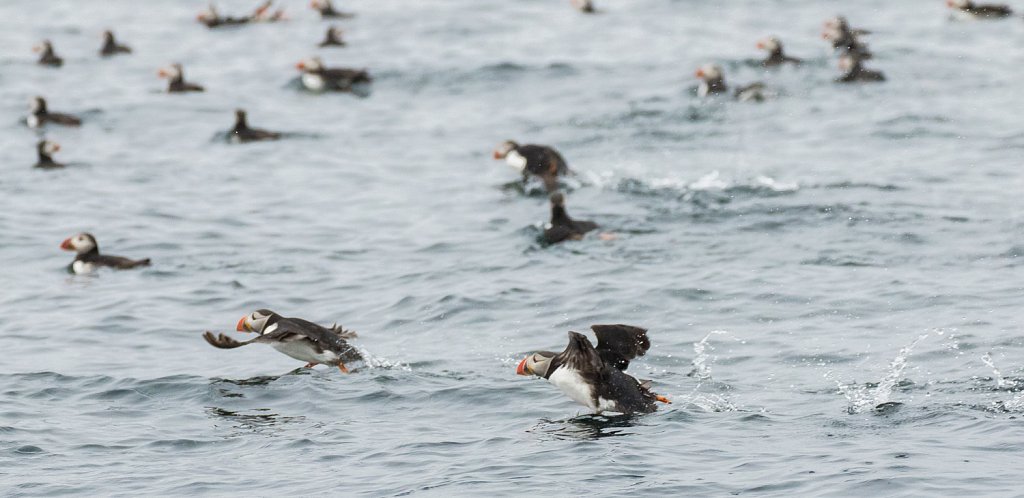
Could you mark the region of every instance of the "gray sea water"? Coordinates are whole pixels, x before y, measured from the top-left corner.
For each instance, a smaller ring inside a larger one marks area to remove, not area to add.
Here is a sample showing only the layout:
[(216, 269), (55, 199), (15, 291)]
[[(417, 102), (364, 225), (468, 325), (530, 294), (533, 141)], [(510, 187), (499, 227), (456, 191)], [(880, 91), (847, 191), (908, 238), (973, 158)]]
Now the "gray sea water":
[[(296, 91), (294, 63), (313, 53), (327, 26), (303, 1), (286, 2), (287, 22), (211, 31), (194, 22), (204, 1), (0, 2), (0, 260), (4, 268), (0, 293), (0, 489), (5, 496), (80, 495), (779, 495), (830, 496), (1012, 495), (1021, 493), (1024, 344), (1021, 314), (1024, 235), (1020, 80), (1024, 79), (1024, 21), (953, 22), (941, 0), (603, 1), (599, 15), (583, 16), (557, 0), (354, 0), (336, 5), (359, 16), (340, 22), (350, 47), (318, 51), (328, 64), (367, 68), (376, 78), (369, 97)], [(593, 323), (627, 323), (647, 327), (654, 347), (629, 369), (675, 403), (640, 417), (592, 416), (544, 381), (514, 375), (517, 360), (535, 349), (562, 349), (568, 330), (584, 331)], [(296, 372), (299, 363), (264, 346), (218, 351), (200, 339), (204, 330), (232, 333), (237, 318), (258, 307), (356, 330), (371, 360), (347, 376), (330, 367)], [(540, 187), (514, 188), (516, 173), (489, 154), (508, 138), (556, 146), (578, 173), (567, 185), (569, 212), (619, 235), (543, 248), (537, 240), (549, 209)], [(819, 35), (824, 19), (842, 13), (864, 29), (887, 84), (837, 86), (835, 62)], [(34, 171), (36, 133), (18, 122), (34, 94), (47, 96), (52, 110), (82, 114), (81, 129), (47, 129), (68, 169)], [(154, 259), (150, 269), (71, 277), (60, 241), (87, 229), (106, 253)], [(693, 71), (706, 61), (722, 64), (730, 82), (765, 81), (773, 96), (762, 104), (697, 99)], [(249, 110), (250, 124), (291, 134), (279, 142), (237, 146), (218, 140), (238, 106)], [(774, 33), (807, 65), (768, 72), (751, 65), (757, 40)], [(168, 96), (155, 71), (176, 60), (207, 93)], [(61, 69), (37, 67), (30, 48), (47, 37), (67, 61)], [(108, 26), (136, 53), (103, 61), (95, 53)], [(258, 2), (223, 1), (221, 11), (240, 15)]]

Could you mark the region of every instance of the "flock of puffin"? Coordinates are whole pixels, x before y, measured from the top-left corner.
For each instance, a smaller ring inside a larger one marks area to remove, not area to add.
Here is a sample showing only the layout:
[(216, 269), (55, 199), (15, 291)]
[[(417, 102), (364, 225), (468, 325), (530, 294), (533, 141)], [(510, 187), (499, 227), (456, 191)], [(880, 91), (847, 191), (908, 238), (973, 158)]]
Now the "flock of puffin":
[[(572, 399), (596, 412), (647, 413), (655, 411), (658, 402), (671, 402), (650, 390), (650, 381), (643, 381), (625, 373), (630, 361), (645, 354), (650, 345), (646, 330), (632, 325), (592, 325), (597, 341), (596, 347), (585, 335), (569, 331), (569, 344), (561, 353), (542, 351), (531, 354), (517, 364), (516, 374), (545, 378)], [(305, 362), (308, 369), (320, 364), (333, 366), (348, 374), (347, 364), (363, 360), (361, 352), (347, 342), (357, 334), (338, 326), (327, 327), (299, 318), (289, 318), (262, 308), (239, 319), (235, 331), (257, 334), (252, 340), (240, 342), (224, 334), (203, 333), (204, 339), (212, 346), (227, 350), (255, 343), (266, 344), (292, 358)], [(494, 160), (503, 160), (521, 173), (524, 184), (538, 178), (550, 195), (551, 218), (541, 237), (548, 245), (579, 239), (599, 227), (595, 222), (571, 219), (565, 208), (565, 195), (559, 191), (559, 178), (572, 174), (561, 154), (550, 146), (518, 143), (508, 139), (493, 151)], [(862, 39), (869, 31), (852, 28), (841, 15), (825, 22), (822, 35), (838, 53), (841, 74), (835, 81), (842, 83), (886, 81), (883, 73), (862, 66), (873, 55)], [(356, 92), (358, 86), (368, 84), (373, 80), (365, 69), (327, 68), (317, 56), (298, 62), (301, 85), (308, 91)], [(87, 274), (100, 268), (129, 269), (150, 265), (150, 259), (136, 259), (101, 254), (95, 236), (82, 232), (63, 241), (59, 248), (77, 253), (68, 270), (75, 274)], [(210, 29), (261, 22), (276, 22), (286, 19), (282, 10), (271, 12), (272, 0), (265, 1), (250, 14), (240, 17), (222, 16), (212, 5), (196, 19)], [(43, 96), (33, 97), (26, 123), (31, 128), (82, 125), (81, 118), (68, 114), (50, 111)], [(706, 63), (694, 73), (700, 81), (696, 94), (702, 98), (731, 92), (720, 66)], [(237, 109), (234, 126), (227, 134), (230, 141), (240, 143), (280, 139), (282, 134), (249, 127), (245, 110)], [(1009, 7), (998, 5), (978, 5), (969, 0), (946, 0), (949, 7), (964, 15), (980, 18), (998, 18), (1013, 15)], [(782, 41), (771, 36), (758, 42), (757, 47), (769, 54), (760, 64), (767, 68), (803, 62), (784, 53)], [(203, 92), (203, 86), (185, 81), (181, 64), (172, 64), (157, 73), (168, 80), (168, 93)], [(37, 168), (52, 169), (65, 167), (52, 157), (60, 149), (57, 143), (44, 139), (37, 142)], [(118, 42), (113, 33), (107, 30), (99, 54), (104, 57), (133, 53), (130, 47)], [(39, 65), (59, 67), (64, 63), (47, 39), (37, 47)], [(764, 84), (752, 83), (731, 90), (737, 100), (764, 100)], [(310, 5), (325, 19), (349, 18), (354, 15), (336, 10), (329, 0), (312, 0)], [(345, 46), (340, 29), (330, 27), (319, 47)], [(591, 0), (571, 0), (572, 5), (583, 13), (598, 13)]]

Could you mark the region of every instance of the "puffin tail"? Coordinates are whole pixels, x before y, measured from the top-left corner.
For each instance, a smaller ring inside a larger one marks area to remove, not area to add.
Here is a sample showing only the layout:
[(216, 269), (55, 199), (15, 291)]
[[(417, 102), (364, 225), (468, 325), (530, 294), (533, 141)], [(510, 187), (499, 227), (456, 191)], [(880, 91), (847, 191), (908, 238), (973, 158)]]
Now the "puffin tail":
[(347, 330), (335, 323), (330, 328), (337, 336), (343, 339), (348, 339), (357, 338), (358, 334), (352, 330)]

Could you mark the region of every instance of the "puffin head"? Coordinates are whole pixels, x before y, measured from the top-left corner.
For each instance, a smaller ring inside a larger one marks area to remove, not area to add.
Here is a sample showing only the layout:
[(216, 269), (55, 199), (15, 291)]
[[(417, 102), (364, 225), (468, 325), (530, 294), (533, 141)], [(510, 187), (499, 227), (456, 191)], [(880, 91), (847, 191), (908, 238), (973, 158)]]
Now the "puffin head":
[(210, 2), (206, 10), (197, 15), (197, 20), (201, 22), (211, 20), (218, 19), (218, 14), (214, 5)]
[(781, 42), (777, 37), (772, 36), (758, 41), (756, 45), (758, 49), (763, 50), (770, 52), (773, 52), (781, 48)]
[(182, 77), (183, 71), (182, 65), (179, 63), (174, 63), (169, 66), (158, 70), (158, 77), (163, 78), (176, 79)]
[(98, 247), (96, 240), (92, 234), (83, 232), (66, 239), (61, 243), (60, 248), (64, 250), (77, 252), (75, 254), (83, 254), (97, 249)]
[(512, 140), (506, 140), (499, 145), (493, 152), (493, 158), (496, 160), (504, 159), (509, 153), (519, 147), (519, 144)]
[(235, 112), (236, 126), (242, 125), (242, 126), (246, 125), (246, 117), (247, 115), (245, 110), (241, 109), (236, 109)]
[(947, 0), (947, 6), (951, 8), (965, 9), (970, 6), (969, 0)]
[(695, 76), (705, 81), (709, 81), (723, 78), (722, 77), (722, 70), (720, 66), (713, 64), (704, 64), (695, 71)]
[(37, 144), (37, 149), (39, 153), (47, 155), (52, 155), (60, 150), (60, 146), (58, 143), (47, 140), (40, 140)]
[(833, 29), (837, 30), (844, 31), (848, 30), (849, 25), (845, 17), (840, 15), (835, 16), (835, 17), (828, 19), (824, 22), (825, 29)]
[(311, 8), (317, 10), (324, 10), (329, 6), (329, 2), (322, 0), (311, 0), (310, 5)]
[(564, 194), (560, 192), (554, 192), (550, 197), (550, 202), (553, 207), (564, 207), (565, 201)]
[(111, 30), (110, 31), (109, 29), (104, 31), (102, 36), (105, 42), (111, 42), (114, 40), (114, 36)]
[(539, 377), (543, 377), (547, 375), (550, 364), (556, 353), (547, 351), (540, 351), (532, 354), (523, 359), (518, 365), (516, 371), (517, 375), (534, 375)]
[(323, 69), (323, 63), (319, 57), (314, 56), (306, 59), (302, 60), (296, 64), (296, 68), (301, 71), (311, 71), (315, 72)]
[(44, 98), (40, 96), (35, 96), (30, 101), (30, 111), (33, 113), (46, 112), (47, 108), (46, 102)]
[(259, 309), (241, 318), (237, 323), (236, 330), (242, 332), (253, 332), (261, 335), (271, 332), (277, 328), (276, 323), (281, 316), (267, 309)]
[(52, 51), (52, 45), (49, 39), (44, 39), (40, 44), (33, 47), (33, 52), (47, 52)]
[(594, 6), (592, 0), (572, 0), (572, 5), (577, 9), (584, 12), (594, 12)]

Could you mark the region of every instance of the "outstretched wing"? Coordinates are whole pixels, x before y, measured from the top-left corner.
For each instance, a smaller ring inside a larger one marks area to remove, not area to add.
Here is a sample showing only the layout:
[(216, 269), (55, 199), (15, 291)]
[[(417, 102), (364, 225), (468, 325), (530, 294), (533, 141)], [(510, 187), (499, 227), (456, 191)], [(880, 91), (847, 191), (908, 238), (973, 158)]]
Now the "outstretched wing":
[(216, 337), (210, 330), (203, 333), (203, 338), (212, 346), (222, 349), (233, 349), (257, 342), (265, 342), (260, 340), (265, 336), (260, 336), (252, 340), (241, 342), (234, 339), (224, 334), (218, 334)]
[(563, 366), (577, 371), (582, 377), (592, 379), (602, 379), (606, 376), (605, 365), (597, 351), (588, 339), (581, 333), (569, 331), (569, 343), (564, 351), (554, 357), (548, 369), (549, 374), (555, 371), (558, 367)]
[(596, 350), (602, 360), (620, 370), (626, 370), (630, 361), (637, 357), (644, 355), (650, 347), (650, 342), (646, 334), (646, 329), (628, 325), (616, 324), (612, 325), (595, 325), (591, 327), (598, 339)]

